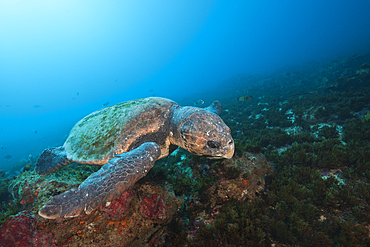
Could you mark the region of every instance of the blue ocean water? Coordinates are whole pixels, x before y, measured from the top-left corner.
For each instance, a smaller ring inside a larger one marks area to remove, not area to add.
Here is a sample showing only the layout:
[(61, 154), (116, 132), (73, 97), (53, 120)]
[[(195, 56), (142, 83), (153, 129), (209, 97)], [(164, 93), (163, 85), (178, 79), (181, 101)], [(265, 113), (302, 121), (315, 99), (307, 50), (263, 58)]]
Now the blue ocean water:
[(91, 112), (105, 106), (128, 100), (155, 95), (172, 99), (181, 104), (196, 102), (202, 95), (210, 100), (226, 96), (216, 89), (224, 86), (228, 79), (238, 74), (260, 75), (286, 68), (303, 66), (313, 62), (318, 63), (353, 54), (369, 51), (370, 43), (369, 14), (370, 0), (350, 1), (305, 1), (210, 1), (160, 1), (41, 1), (0, 0), (0, 170), (19, 169), (31, 158), (35, 160), (45, 147), (62, 145), (71, 128), (77, 121)]

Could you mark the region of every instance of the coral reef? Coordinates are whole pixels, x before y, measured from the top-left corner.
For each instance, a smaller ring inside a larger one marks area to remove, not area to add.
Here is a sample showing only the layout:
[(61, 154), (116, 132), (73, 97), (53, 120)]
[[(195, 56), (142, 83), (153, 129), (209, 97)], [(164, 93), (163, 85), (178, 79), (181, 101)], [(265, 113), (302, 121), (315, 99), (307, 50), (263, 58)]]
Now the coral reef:
[[(332, 61), (326, 65), (301, 71), (277, 72), (266, 77), (240, 75), (232, 78), (227, 82), (228, 88), (218, 89), (226, 96), (216, 97), (222, 102), (223, 110), (221, 116), (231, 129), (235, 142), (235, 156), (230, 160), (212, 160), (192, 155), (180, 148), (164, 159), (158, 160), (148, 174), (109, 205), (103, 206), (89, 215), (68, 219), (46, 220), (35, 214), (41, 205), (54, 196), (77, 185), (100, 167), (72, 164), (61, 169), (51, 176), (37, 176), (28, 166), (13, 180), (4, 177), (1, 181), (2, 222), (6, 221), (0, 229), (1, 243), (20, 244), (71, 246), (299, 246), (370, 246), (370, 89), (370, 53)], [(234, 100), (244, 95), (252, 95), (251, 100), (241, 101)], [(23, 210), (28, 210), (9, 217)]]
[(8, 189), (11, 194), (13, 199), (20, 202), (22, 210), (30, 210), (36, 212), (38, 208), (39, 208), (49, 200), (51, 196), (57, 195), (64, 191), (72, 188), (78, 185), (77, 181), (63, 179), (59, 177), (55, 177), (54, 175), (46, 176), (41, 176), (35, 173), (35, 171), (26, 171), (17, 176), (9, 185)]
[(99, 210), (105, 212), (104, 216), (109, 219), (116, 220), (120, 218), (129, 211), (129, 204), (133, 197), (132, 191), (130, 187), (128, 190), (127, 190), (123, 193), (115, 200), (108, 205), (99, 207)]
[(140, 209), (139, 209), (143, 216), (148, 219), (165, 219), (166, 217), (166, 205), (160, 195), (154, 193), (151, 197), (147, 197), (142, 200), (141, 204)]
[[(173, 218), (181, 204), (182, 200), (175, 197), (173, 193), (161, 186), (157, 186), (139, 182), (106, 207), (102, 207), (88, 215), (84, 214), (79, 217), (68, 219), (52, 220), (48, 220), (38, 217), (38, 230), (49, 230), (53, 235), (58, 246), (68, 245), (93, 246), (102, 246), (106, 245), (121, 246), (142, 246), (151, 242), (159, 243), (165, 240), (167, 233), (160, 230)], [(153, 216), (149, 218), (142, 214), (142, 208), (143, 203), (148, 203), (147, 198), (154, 198), (154, 205), (157, 205), (157, 210), (153, 210)], [(164, 211), (161, 207), (166, 206)], [(163, 217), (163, 212), (166, 217)]]
[(9, 217), (1, 227), (0, 230), (0, 242), (1, 246), (22, 246), (26, 247), (31, 246), (55, 246), (55, 241), (51, 232), (47, 231), (38, 231), (36, 224), (35, 216), (27, 211), (22, 211), (16, 215)]

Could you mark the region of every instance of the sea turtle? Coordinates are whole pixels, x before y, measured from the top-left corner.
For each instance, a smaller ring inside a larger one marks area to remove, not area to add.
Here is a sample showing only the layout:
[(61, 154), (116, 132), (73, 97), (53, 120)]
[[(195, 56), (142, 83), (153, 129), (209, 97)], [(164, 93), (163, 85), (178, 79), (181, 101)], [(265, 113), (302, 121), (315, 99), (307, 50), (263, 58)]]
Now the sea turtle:
[(234, 153), (234, 142), (229, 128), (219, 116), (221, 109), (220, 103), (216, 101), (206, 108), (200, 108), (188, 106), (182, 108), (176, 103), (168, 99), (156, 97), (149, 97), (116, 104), (96, 111), (83, 118), (73, 127), (63, 146), (45, 149), (37, 161), (35, 172), (41, 175), (50, 173), (61, 167), (74, 162), (85, 164), (103, 165), (101, 169), (90, 176), (78, 187), (65, 192), (53, 198), (39, 211), (39, 215), (45, 218), (52, 219), (63, 217), (67, 218), (79, 216), (84, 210), (88, 215), (99, 206), (109, 204), (148, 172), (157, 160), (167, 156), (179, 146), (196, 155), (212, 158), (231, 158)]

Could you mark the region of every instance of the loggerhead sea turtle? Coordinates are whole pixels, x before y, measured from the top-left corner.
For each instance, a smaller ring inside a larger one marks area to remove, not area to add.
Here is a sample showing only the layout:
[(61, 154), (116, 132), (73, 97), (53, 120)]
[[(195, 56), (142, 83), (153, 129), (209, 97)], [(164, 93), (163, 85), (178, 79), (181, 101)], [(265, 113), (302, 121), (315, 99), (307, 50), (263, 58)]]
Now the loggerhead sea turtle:
[(61, 167), (74, 162), (85, 164), (103, 165), (101, 169), (90, 176), (79, 186), (63, 193), (53, 198), (39, 211), (39, 215), (45, 218), (52, 219), (63, 217), (67, 218), (79, 216), (84, 210), (88, 215), (99, 206), (108, 204), (117, 198), (127, 189), (146, 174), (151, 168), (156, 160), (167, 156), (179, 146), (194, 154), (211, 158), (231, 158), (234, 153), (234, 142), (229, 128), (218, 115), (221, 113), (221, 105), (217, 100), (208, 107), (204, 108), (190, 107), (192, 106), (182, 107), (168, 99), (156, 97), (150, 97), (125, 102), (110, 106), (94, 112), (80, 120), (72, 129), (63, 146), (45, 149), (39, 158), (36, 165), (36, 172), (41, 175), (50, 173)]

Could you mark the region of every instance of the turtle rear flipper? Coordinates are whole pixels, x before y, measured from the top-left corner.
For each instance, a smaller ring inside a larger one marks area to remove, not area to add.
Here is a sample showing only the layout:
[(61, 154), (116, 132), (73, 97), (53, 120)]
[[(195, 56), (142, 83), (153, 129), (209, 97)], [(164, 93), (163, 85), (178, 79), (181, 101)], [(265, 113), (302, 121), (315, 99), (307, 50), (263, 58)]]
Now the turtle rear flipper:
[(98, 207), (110, 202), (116, 199), (126, 190), (141, 178), (147, 174), (161, 153), (160, 147), (155, 142), (148, 142), (129, 152), (123, 153), (110, 160), (98, 171), (87, 178), (79, 187), (72, 189), (57, 196), (51, 200), (39, 211), (39, 215), (45, 218), (54, 219), (61, 217), (68, 218), (79, 216), (84, 211), (89, 214)]
[(43, 175), (51, 173), (56, 170), (62, 167), (71, 163), (73, 162), (67, 158), (66, 153), (63, 147), (61, 145), (61, 147), (45, 149), (38, 159), (36, 164), (36, 168), (35, 170), (37, 174)]

